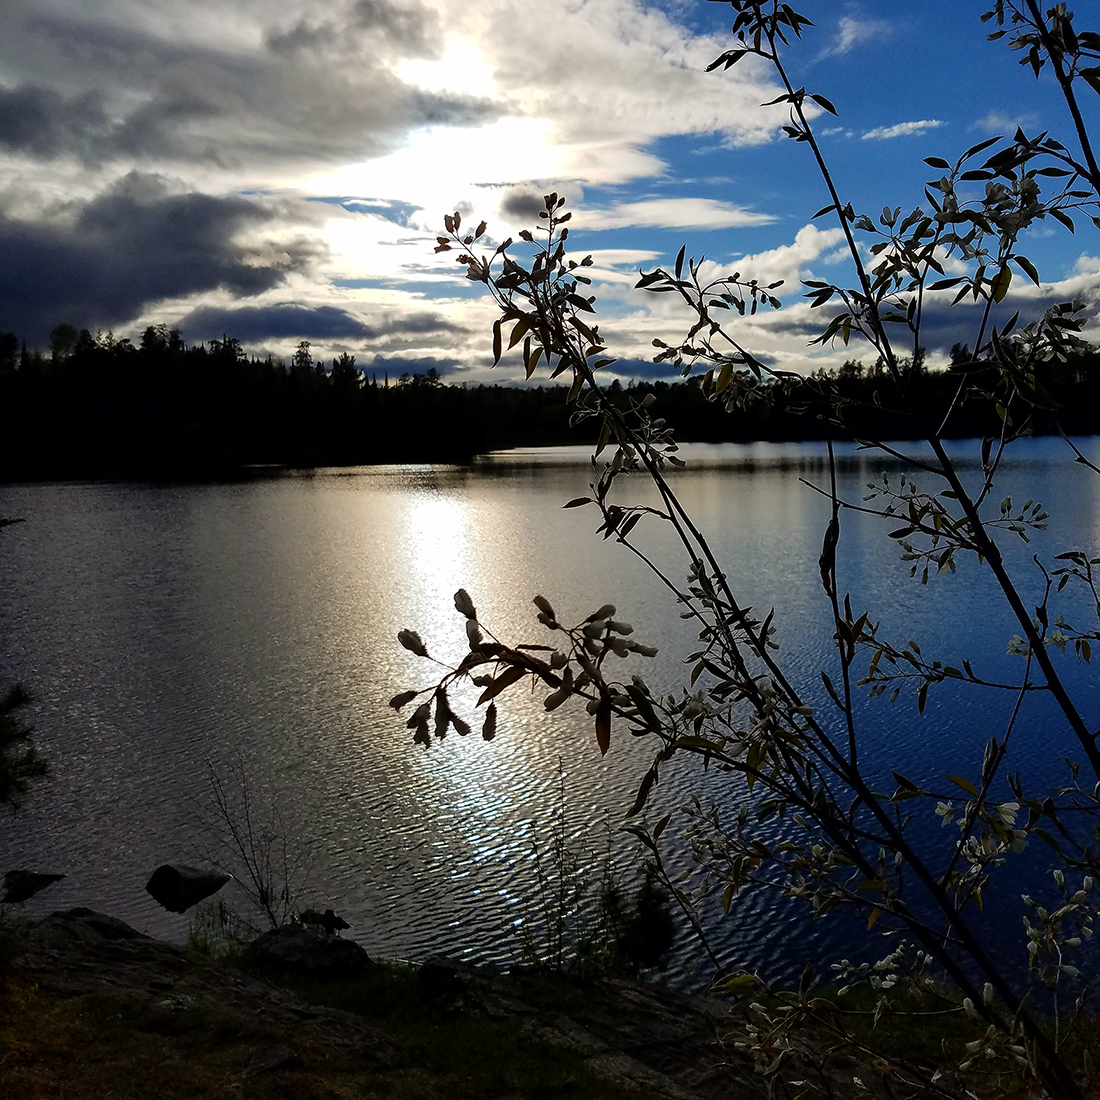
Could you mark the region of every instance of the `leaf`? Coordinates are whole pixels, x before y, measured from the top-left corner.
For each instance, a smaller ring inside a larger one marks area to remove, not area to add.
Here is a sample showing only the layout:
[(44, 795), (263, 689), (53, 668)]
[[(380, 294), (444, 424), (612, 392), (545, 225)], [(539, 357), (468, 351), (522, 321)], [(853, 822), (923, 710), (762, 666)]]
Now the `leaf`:
[(592, 503), (592, 498), (586, 496), (572, 499), (562, 506), (562, 507), (566, 509), (578, 507), (591, 503)]
[(512, 331), (509, 342), (508, 347), (510, 349), (514, 348), (530, 329), (530, 319), (527, 317), (521, 317), (516, 323)]
[(496, 734), (497, 712), (496, 703), (490, 703), (487, 709), (482, 729), (482, 736), (485, 741), (492, 741)]
[(1021, 256), (1012, 257), (1016, 263), (1032, 280), (1036, 286), (1040, 286), (1040, 281), (1038, 273), (1031, 261), (1028, 258)]
[(833, 104), (825, 97), (821, 95), (811, 93), (809, 97), (811, 99), (824, 109), (835, 116), (839, 115)]
[(595, 729), (597, 742), (602, 755), (606, 755), (610, 745), (611, 721), (611, 703), (609, 697), (602, 695), (595, 716)]
[[(635, 816), (644, 808), (650, 791), (657, 781), (657, 768), (655, 764), (644, 776), (634, 803), (625, 815), (626, 819)], [(606, 747), (601, 750), (606, 753)]]
[(964, 777), (948, 774), (945, 777), (958, 786), (973, 797), (979, 797), (979, 792), (972, 782)]
[(734, 992), (754, 984), (759, 981), (757, 975), (746, 973), (740, 973), (721, 980), (716, 989), (726, 992)]
[(1001, 268), (996, 277), (991, 284), (991, 294), (992, 300), (996, 303), (1001, 302), (1007, 294), (1011, 283), (1012, 276), (1010, 268), (1006, 264)]
[(844, 707), (831, 680), (825, 672), (821, 671), (820, 675), (824, 685), (832, 700), (838, 708), (843, 710)]
[(522, 667), (516, 666), (508, 669), (498, 677), (494, 679), (482, 693), (477, 702), (478, 706), (494, 698), (507, 688), (521, 679), (528, 674), (528, 670)]
[(948, 162), (942, 158), (933, 156), (924, 158), (924, 162), (934, 168), (949, 170), (950, 166)]
[(1067, 228), (1072, 234), (1075, 230), (1074, 224), (1071, 218), (1059, 209), (1053, 208), (1048, 211), (1052, 216)]

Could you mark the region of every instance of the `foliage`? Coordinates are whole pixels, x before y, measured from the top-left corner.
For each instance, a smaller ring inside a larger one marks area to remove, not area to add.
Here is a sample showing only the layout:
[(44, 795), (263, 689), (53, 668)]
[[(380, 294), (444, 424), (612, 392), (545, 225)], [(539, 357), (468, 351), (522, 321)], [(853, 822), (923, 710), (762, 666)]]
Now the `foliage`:
[[(224, 778), (210, 762), (208, 797), (196, 804), (196, 825), (204, 843), (198, 856), (232, 876), (251, 907), (267, 927), (276, 928), (292, 923), (300, 908), (300, 899), (312, 868), (313, 846), (309, 838), (293, 834), (278, 805), (260, 800), (239, 756), (230, 763)], [(205, 944), (217, 955), (224, 940), (231, 949), (251, 939), (258, 931), (250, 920), (220, 902), (193, 920), (189, 932), (200, 951)]]
[[(828, 202), (814, 217), (835, 217), (845, 240), (853, 284), (808, 281), (805, 296), (813, 308), (833, 310), (813, 344), (865, 343), (877, 362), (870, 398), (915, 424), (931, 457), (910, 458), (874, 435), (862, 443), (905, 467), (904, 478), (875, 483), (864, 502), (840, 498), (831, 443), (829, 480), (814, 487), (831, 505), (818, 565), (834, 628), (835, 659), (816, 686), (796, 683), (776, 657), (772, 615), (757, 615), (736, 597), (716, 556), (664, 474), (677, 459), (675, 438), (649, 398), (617, 406), (595, 379), (613, 361), (597, 326), (586, 266), (566, 253), (571, 214), (558, 194), (547, 195), (538, 230), (520, 233), (526, 253), (510, 239), (479, 255), (487, 226), (464, 232), (460, 214), (447, 215), (437, 251), (456, 250), (470, 280), (482, 283), (500, 310), (493, 332), (494, 358), (520, 347), (528, 376), (542, 363), (569, 383), (574, 422), (595, 421), (600, 431), (590, 495), (568, 503), (596, 509), (603, 534), (642, 559), (700, 629), (688, 686), (658, 693), (638, 674), (620, 680), (614, 659), (649, 654), (609, 605), (568, 627), (542, 595), (534, 601), (553, 644), (507, 645), (489, 633), (464, 590), (454, 601), (465, 621), (470, 652), (434, 685), (394, 697), (395, 708), (418, 703), (408, 723), (419, 743), (469, 728), (451, 711), (446, 689), (466, 678), (482, 688), (486, 739), (497, 733), (496, 696), (524, 681), (546, 690), (547, 709), (579, 699), (592, 717), (600, 750), (609, 751), (613, 723), (658, 743), (629, 815), (637, 823), (668, 759), (689, 752), (727, 773), (735, 786), (723, 809), (694, 803), (684, 809), (694, 858), (729, 907), (743, 890), (770, 889), (807, 901), (816, 916), (841, 908), (897, 938), (893, 951), (873, 965), (834, 964), (841, 990), (829, 997), (810, 968), (797, 991), (763, 997), (755, 975), (726, 973), (718, 988), (750, 998), (753, 1023), (741, 1037), (776, 1090), (808, 1059), (806, 1020), (833, 1021), (854, 996), (870, 997), (874, 1022), (894, 1012), (918, 1025), (923, 1002), (942, 1019), (977, 1022), (977, 1032), (933, 1071), (878, 1054), (887, 1089), (900, 1096), (1042, 1089), (1054, 1097), (1079, 1097), (1097, 1084), (1087, 1054), (1072, 1042), (1087, 1002), (1076, 963), (1097, 914), (1092, 884), (1100, 862), (1100, 746), (1058, 668), (1064, 653), (1088, 663), (1100, 623), (1067, 620), (1058, 595), (1071, 584), (1094, 596), (1095, 549), (1072, 548), (1036, 565), (1034, 577), (1011, 575), (1000, 543), (1044, 529), (1048, 516), (1036, 501), (997, 500), (993, 491), (1005, 454), (1037, 418), (1062, 414), (1052, 391), (1067, 362), (1084, 350), (1082, 302), (1057, 303), (1035, 318), (998, 320), (1018, 276), (1041, 282), (1019, 242), (1025, 229), (1048, 219), (1072, 232), (1081, 213), (1099, 225), (1100, 177), (1076, 96), (1097, 90), (1098, 35), (1076, 31), (1065, 5), (999, 2), (984, 17), (1038, 75), (1049, 63), (1068, 106), (1076, 151), (1045, 133), (979, 142), (953, 161), (931, 156), (925, 204), (909, 212), (888, 205), (874, 219), (843, 201), (815, 135), (813, 116), (837, 111), (826, 97), (794, 85), (785, 55), (811, 22), (778, 0), (732, 0), (734, 44), (710, 66), (728, 68), (749, 56), (773, 69), (790, 112), (784, 131), (815, 161)], [(843, 516), (851, 510), (882, 517), (914, 577), (964, 569), (987, 569), (1019, 628), (1009, 647), (1023, 667), (1015, 683), (996, 683), (964, 659), (926, 655), (915, 641), (892, 642), (838, 582)], [(681, 249), (672, 268), (642, 274), (639, 289), (677, 296), (693, 320), (685, 340), (658, 344), (657, 359), (702, 374), (704, 393), (726, 409), (784, 405), (799, 382), (771, 369), (739, 336), (739, 318), (779, 307), (778, 288), (737, 272), (713, 278)], [(893, 770), (893, 791), (882, 792), (863, 752), (872, 735), (855, 703), (858, 690), (911, 697), (923, 713), (929, 693), (951, 679), (959, 688), (1007, 693), (1014, 703), (1010, 719), (969, 771), (928, 786)], [(990, 879), (1034, 837), (1052, 845), (1057, 906), (1022, 898), (1024, 981), (1014, 960), (991, 952), (977, 932)], [(1031, 791), (1016, 767), (1022, 700), (1036, 690), (1054, 701), (1079, 759), (1058, 791)], [(971, 354), (958, 347), (935, 416), (915, 400), (927, 308), (950, 301), (978, 306)], [(943, 444), (963, 409), (988, 409), (979, 486), (968, 488)], [(859, 404), (822, 377), (802, 409), (841, 434), (858, 422)], [(660, 497), (658, 506), (624, 505), (612, 491), (624, 470), (646, 472)], [(654, 559), (640, 538), (656, 522), (670, 526), (682, 555), (678, 566)], [(957, 834), (948, 850), (920, 843), (916, 824), (938, 821)], [(632, 823), (660, 872), (665, 817), (654, 827)], [(867, 1040), (834, 1026), (832, 1038), (865, 1054)], [(398, 640), (414, 654), (429, 656), (419, 635), (405, 630)], [(802, 1094), (830, 1093), (831, 1082), (805, 1079)], [(1023, 594), (1037, 582), (1037, 604)], [(858, 1077), (853, 1095), (869, 1094)]]
[[(8, 806), (14, 810), (19, 808), (28, 792), (32, 782), (46, 774), (48, 766), (35, 747), (33, 740), (34, 728), (23, 722), (20, 712), (32, 699), (22, 684), (16, 684), (6, 689), (0, 689), (0, 807)], [(0, 529), (19, 521), (6, 520), (0, 517)]]
[[(579, 851), (568, 843), (564, 774), (559, 760), (559, 798), (548, 846), (545, 851), (534, 837), (532, 847), (536, 868), (536, 892), (525, 900), (517, 930), (521, 946), (520, 957), (522, 965), (590, 978), (614, 976), (637, 977), (641, 971), (661, 968), (673, 943), (675, 930), (669, 909), (669, 895), (646, 868), (632, 891), (625, 876), (617, 873), (612, 858), (611, 835), (602, 858), (597, 860), (590, 850)], [(598, 875), (594, 876), (591, 867), (598, 867)]]
[(32, 699), (20, 683), (0, 692), (0, 805), (17, 809), (22, 803), (33, 781), (45, 775), (47, 771), (47, 765), (33, 744), (33, 727), (25, 724), (19, 713)]
[[(50, 359), (21, 350), (14, 334), (0, 332), (0, 406), (11, 412), (0, 440), (0, 470), (7, 479), (201, 477), (235, 472), (252, 465), (318, 466), (410, 461), (469, 461), (474, 455), (510, 447), (592, 443), (598, 430), (593, 420), (571, 424), (561, 415), (567, 386), (449, 385), (426, 363), (424, 372), (388, 377), (383, 360), (363, 370), (348, 353), (326, 362), (315, 360), (304, 342), (291, 363), (248, 356), (234, 337), (189, 347), (179, 332), (161, 326), (148, 328), (139, 343), (85, 331), (58, 345)], [(953, 377), (914, 368), (909, 383), (910, 416), (874, 399), (888, 373), (881, 359), (865, 365), (853, 358), (838, 374), (764, 381), (762, 391), (776, 394), (738, 408), (709, 400), (697, 376), (678, 381), (612, 382), (606, 396), (623, 410), (652, 392), (660, 399), (663, 418), (681, 440), (716, 441), (824, 439), (827, 427), (836, 437), (920, 438), (921, 416), (931, 417), (951, 399)], [(1100, 352), (1082, 347), (1047, 377), (1046, 387), (1061, 407), (1058, 417), (1039, 409), (1031, 420), (1034, 432), (1081, 434), (1100, 431)], [(995, 431), (1000, 422), (992, 404), (973, 403), (955, 411), (945, 437), (979, 436)], [(822, 386), (848, 409), (845, 425), (829, 425), (812, 412), (823, 404)], [(629, 362), (618, 365), (628, 375), (638, 366)]]
[(256, 930), (235, 911), (224, 899), (216, 898), (198, 905), (188, 924), (186, 946), (191, 950), (210, 958), (238, 961), (248, 945), (256, 936)]

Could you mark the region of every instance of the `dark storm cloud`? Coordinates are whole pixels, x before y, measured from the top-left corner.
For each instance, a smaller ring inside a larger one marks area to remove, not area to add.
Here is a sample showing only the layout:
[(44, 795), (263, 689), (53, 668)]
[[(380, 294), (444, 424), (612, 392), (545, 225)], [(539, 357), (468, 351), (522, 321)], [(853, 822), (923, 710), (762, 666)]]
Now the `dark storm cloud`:
[(189, 340), (217, 339), (225, 335), (234, 336), (246, 345), (269, 340), (296, 339), (351, 339), (368, 337), (372, 332), (362, 321), (346, 311), (332, 306), (311, 307), (295, 303), (280, 303), (269, 305), (232, 308), (204, 306), (192, 311), (179, 322), (178, 326)]
[(193, 96), (159, 96), (121, 118), (113, 118), (106, 109), (104, 96), (96, 91), (67, 98), (52, 88), (30, 84), (15, 87), (0, 86), (0, 148), (43, 160), (69, 156), (91, 165), (113, 158), (168, 154), (172, 149), (172, 135), (180, 124), (211, 113), (207, 106)]
[(38, 344), (60, 320), (87, 327), (118, 324), (134, 319), (148, 306), (164, 299), (221, 288), (241, 297), (259, 294), (280, 284), (288, 272), (304, 268), (313, 257), (315, 246), (301, 239), (278, 251), (268, 248), (262, 257), (236, 240), (243, 231), (276, 224), (279, 214), (251, 199), (190, 193), (172, 195), (158, 179), (134, 173), (84, 207), (71, 222), (20, 221), (0, 215), (0, 329), (15, 332)]
[(637, 359), (621, 359), (605, 369), (607, 376), (623, 379), (628, 381), (636, 379), (647, 380), (662, 380), (671, 382), (680, 380), (681, 370), (667, 362), (658, 363)]
[(518, 221), (525, 222), (536, 222), (540, 213), (545, 209), (545, 203), (542, 195), (532, 190), (520, 189), (514, 189), (503, 198), (500, 204), (500, 208), (503, 214)]
[(313, 22), (303, 18), (286, 30), (269, 30), (264, 40), (274, 53), (286, 56), (299, 52), (331, 49), (348, 40), (349, 35), (355, 38), (366, 36), (375, 47), (381, 44), (398, 50), (405, 57), (436, 57), (441, 51), (442, 37), (438, 14), (420, 5), (398, 5), (379, 0), (361, 0), (352, 7), (348, 20), (340, 22), (333, 21)]
[(154, 34), (138, 23), (98, 18), (94, 9), (39, 13), (0, 22), (0, 68), (9, 83), (8, 138), (1, 146), (37, 157), (73, 156), (86, 161), (111, 157), (164, 158), (182, 162), (200, 158), (231, 168), (268, 168), (312, 162), (329, 165), (390, 152), (410, 129), (429, 124), (470, 125), (497, 117), (500, 109), (490, 101), (460, 94), (430, 93), (400, 81), (394, 70), (404, 58), (439, 56), (443, 44), (437, 16), (424, 7), (372, 1), (356, 5), (337, 18), (261, 27), (262, 42), (254, 47)]
[(261, 343), (266, 340), (306, 339), (327, 340), (388, 340), (395, 337), (454, 334), (463, 330), (436, 314), (425, 311), (404, 315), (394, 315), (367, 321), (341, 308), (333, 306), (309, 306), (298, 303), (274, 303), (262, 305), (235, 307), (201, 306), (185, 316), (178, 325), (189, 339), (211, 339), (230, 334), (247, 344)]
[(410, 55), (414, 52), (426, 53), (438, 50), (441, 43), (441, 31), (438, 14), (419, 4), (407, 5), (397, 5), (384, 0), (359, 0), (353, 10), (353, 23), (366, 30), (377, 30), (392, 42), (400, 44)]

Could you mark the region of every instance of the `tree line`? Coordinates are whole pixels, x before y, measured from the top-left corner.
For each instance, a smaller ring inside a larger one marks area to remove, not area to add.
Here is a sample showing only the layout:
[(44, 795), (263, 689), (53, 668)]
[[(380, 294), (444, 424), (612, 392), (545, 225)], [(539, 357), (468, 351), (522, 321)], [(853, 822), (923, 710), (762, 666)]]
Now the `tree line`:
[[(565, 386), (447, 385), (433, 367), (391, 379), (385, 371), (364, 372), (349, 353), (327, 362), (314, 359), (309, 343), (303, 340), (290, 360), (250, 355), (234, 337), (188, 345), (178, 329), (148, 326), (138, 343), (60, 325), (53, 331), (48, 352), (28, 350), (14, 333), (0, 333), (0, 407), (6, 412), (0, 435), (0, 476), (5, 480), (108, 477), (166, 479), (232, 476), (254, 466), (306, 467), (418, 461), (468, 462), (477, 454), (514, 447), (594, 442), (591, 423), (571, 424), (562, 414), (568, 392)], [(683, 442), (793, 441), (828, 438), (918, 438), (966, 374), (972, 383), (985, 369), (964, 346), (955, 346), (949, 371), (927, 370), (921, 357), (907, 364), (904, 387), (882, 365), (848, 361), (838, 370), (772, 379), (764, 400), (734, 404), (696, 378), (607, 384), (610, 399), (625, 409), (653, 394), (657, 412)], [(1031, 427), (1035, 432), (1055, 431), (1055, 417), (1071, 435), (1100, 432), (1100, 352), (1091, 347), (1048, 365)], [(993, 385), (986, 400), (972, 398), (953, 417), (950, 434), (972, 438), (1000, 430)]]

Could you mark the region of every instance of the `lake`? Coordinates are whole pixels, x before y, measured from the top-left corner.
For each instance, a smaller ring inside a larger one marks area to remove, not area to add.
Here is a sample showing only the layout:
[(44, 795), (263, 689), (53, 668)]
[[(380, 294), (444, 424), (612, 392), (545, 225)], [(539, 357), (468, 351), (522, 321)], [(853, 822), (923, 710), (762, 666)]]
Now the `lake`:
[[(23, 866), (67, 873), (66, 880), (27, 906), (30, 913), (83, 904), (105, 910), (154, 935), (182, 940), (189, 920), (157, 908), (142, 888), (152, 868), (165, 861), (194, 862), (203, 845), (201, 817), (214, 774), (234, 789), (234, 768), (245, 776), (258, 811), (272, 811), (312, 855), (303, 903), (336, 908), (370, 954), (415, 959), (439, 952), (504, 965), (518, 956), (517, 923), (529, 915), (536, 884), (535, 844), (545, 853), (563, 797), (570, 844), (596, 862), (608, 847), (621, 870), (639, 855), (617, 830), (656, 747), (616, 732), (608, 757), (600, 757), (588, 716), (578, 706), (545, 713), (541, 695), (516, 690), (503, 697), (496, 741), (453, 735), (424, 752), (386, 702), (396, 691), (429, 683), (431, 670), (396, 644), (400, 628), (418, 629), (433, 654), (457, 660), (467, 647), (452, 593), (464, 586), (495, 635), (510, 642), (549, 640), (530, 601), (541, 592), (564, 620), (578, 621), (608, 601), (660, 655), (632, 661), (656, 688), (683, 683), (695, 633), (631, 554), (594, 534), (596, 511), (560, 505), (586, 492), (591, 471), (585, 450), (494, 454), (470, 467), (403, 466), (286, 473), (221, 484), (167, 486), (97, 483), (0, 486), (0, 514), (26, 520), (0, 534), (0, 682), (22, 679), (37, 698), (31, 714), (53, 773), (0, 833), (0, 870)], [(819, 669), (830, 663), (831, 618), (816, 566), (829, 503), (798, 480), (826, 481), (824, 445), (685, 446), (688, 468), (670, 475), (675, 488), (713, 544), (741, 601), (776, 612), (781, 661), (820, 706)], [(839, 582), (890, 638), (957, 665), (965, 655), (990, 678), (1019, 676), (1023, 662), (1005, 653), (1015, 626), (972, 559), (924, 587), (910, 578), (881, 520), (844, 516)], [(865, 756), (882, 775), (892, 766), (918, 779), (975, 771), (982, 743), (1002, 730), (1015, 700), (1007, 694), (942, 688), (932, 691), (923, 717), (911, 699), (861, 702)], [(1052, 514), (1050, 528), (1026, 546), (1012, 535), (999, 538), (1033, 605), (1041, 593), (1041, 576), (1029, 556), (1100, 545), (1100, 479), (1072, 461), (1063, 442), (1038, 438), (1013, 447), (996, 496), (1040, 499)], [(812, 922), (772, 897), (740, 899), (712, 934), (725, 959), (787, 977), (807, 959), (850, 950), (852, 928), (843, 922)], [(1064, 779), (1062, 722), (1037, 695), (1023, 709), (1013, 765), (1035, 789)], [(650, 820), (695, 793), (728, 806), (742, 796), (727, 778), (687, 762), (656, 789)], [(881, 457), (847, 448), (840, 466), (840, 494), (856, 501), (885, 466)], [(1061, 663), (1094, 728), (1100, 703), (1093, 673), (1069, 655)], [(682, 935), (668, 976), (686, 985), (708, 974), (696, 943)], [(641, 525), (640, 540), (661, 561), (674, 549), (666, 531)], [(624, 478), (621, 498), (650, 500), (644, 477)], [(956, 444), (969, 478), (977, 475), (977, 444)]]

